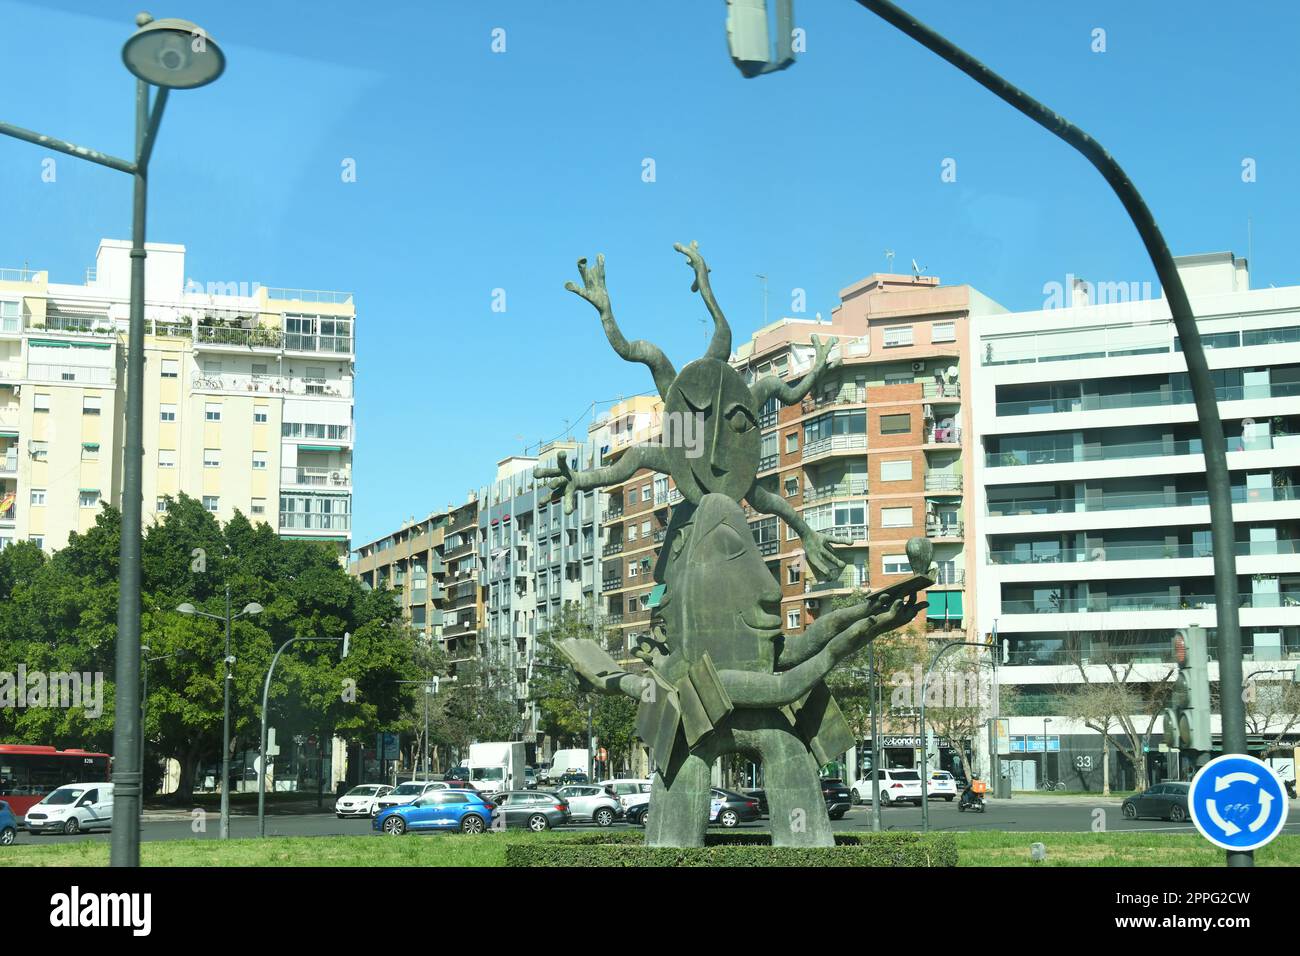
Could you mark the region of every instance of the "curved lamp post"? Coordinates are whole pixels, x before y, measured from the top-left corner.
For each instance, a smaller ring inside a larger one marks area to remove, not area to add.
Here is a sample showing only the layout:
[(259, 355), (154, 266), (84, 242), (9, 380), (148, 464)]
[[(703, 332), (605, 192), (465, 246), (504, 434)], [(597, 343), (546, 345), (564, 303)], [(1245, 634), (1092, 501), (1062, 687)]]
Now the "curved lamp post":
[(945, 644), (934, 657), (927, 668), (922, 681), (920, 691), (919, 722), (920, 741), (922, 752), (922, 761), (921, 780), (922, 832), (928, 832), (929, 826), (928, 782), (929, 778), (928, 750), (926, 728), (926, 699), (929, 680), (934, 668), (946, 652), (954, 647), (967, 646), (989, 649), (994, 655), (994, 664), (996, 668), (996, 650), (985, 643), (965, 641), (953, 641)]
[(282, 644), (273, 657), (265, 679), (262, 700), (261, 729), (260, 736), (258, 777), (258, 817), (259, 837), (265, 837), (265, 788), (267, 768), (267, 724), (269, 695), (272, 677), (280, 656), (288, 647), (297, 642), (310, 642), (314, 641), (341, 642), (342, 646), (341, 658), (346, 659), (350, 649), (350, 634), (346, 632), (343, 638), (311, 637), (293, 637)]
[(225, 649), (223, 659), (225, 669), (223, 699), (222, 776), (220, 811), (220, 839), (228, 839), (230, 831), (230, 811), (229, 800), (230, 778), (230, 725), (231, 691), (233, 680), (233, 666), (236, 660), (231, 651), (231, 624), (234, 619), (261, 613), (264, 607), (252, 601), (237, 614), (231, 615), (230, 588), (228, 584), (225, 589), (225, 615), (217, 615), (198, 610), (188, 602), (180, 605), (175, 609), (181, 614), (204, 617), (225, 622)]
[[(204, 30), (185, 20), (155, 20), (146, 12), (136, 16), (137, 29), (121, 50), (124, 64), (136, 78), (134, 160), (127, 160), (2, 122), (0, 133), (129, 174), (134, 180), (126, 399), (115, 678), (116, 719), (113, 744), (114, 815), (116, 822), (111, 835), (110, 865), (139, 866), (140, 813), (142, 802), (140, 759), (142, 748), (140, 713), (140, 574), (143, 436), (144, 282), (147, 183), (149, 162), (170, 89), (194, 89), (216, 80), (225, 69), (225, 55)], [(151, 106), (150, 87), (157, 87)]]

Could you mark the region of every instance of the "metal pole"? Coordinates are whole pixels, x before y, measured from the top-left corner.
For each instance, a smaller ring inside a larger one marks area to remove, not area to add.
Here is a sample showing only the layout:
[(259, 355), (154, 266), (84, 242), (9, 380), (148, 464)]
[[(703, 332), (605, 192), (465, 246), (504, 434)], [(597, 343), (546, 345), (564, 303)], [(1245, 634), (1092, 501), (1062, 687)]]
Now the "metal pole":
[(1042, 781), (1044, 784), (1048, 782), (1047, 769), (1048, 735), (1047, 726), (1051, 718), (1045, 718), (1043, 723), (1044, 725), (1043, 742), (1042, 773)]
[(872, 793), (872, 832), (881, 832), (881, 825), (879, 784), (880, 780), (879, 753), (878, 690), (877, 676), (874, 664), (874, 643), (868, 644), (869, 696), (871, 720), (871, 771)]
[(230, 825), (230, 805), (229, 800), (230, 778), (230, 726), (231, 688), (233, 677), (231, 662), (231, 599), (229, 583), (225, 588), (225, 649), (223, 661), (225, 667), (223, 701), (222, 768), (222, 785), (220, 807), (220, 839), (224, 840), (229, 839)]
[[(110, 864), (117, 867), (139, 866), (140, 816), (142, 805), (140, 751), (141, 747), (140, 698), (141, 532), (143, 445), (143, 384), (147, 182), (147, 169), (137, 164), (133, 170), (133, 207), (127, 371), (119, 561), (119, 586), (115, 665), (115, 710), (120, 716), (114, 726), (114, 826), (111, 831)], [(142, 80), (136, 80), (136, 151), (139, 156), (149, 124), (149, 86)]]
[(424, 733), (423, 762), (424, 766), (423, 775), (424, 781), (427, 782), (429, 778), (429, 748), (430, 744), (429, 731), (429, 686), (427, 683), (424, 688)]
[[(1244, 700), (1242, 696), (1242, 654), (1230, 476), (1226, 459), (1226, 447), (1216, 395), (1192, 308), (1168, 246), (1143, 198), (1114, 158), (1092, 137), (887, 0), (857, 0), (863, 6), (927, 48), (1082, 154), (1102, 175), (1121, 202), (1137, 230), (1164, 290), (1186, 363), (1203, 446), (1210, 513), (1220, 674), (1223, 752), (1247, 754)], [(1227, 851), (1227, 866), (1253, 866), (1253, 852)]]

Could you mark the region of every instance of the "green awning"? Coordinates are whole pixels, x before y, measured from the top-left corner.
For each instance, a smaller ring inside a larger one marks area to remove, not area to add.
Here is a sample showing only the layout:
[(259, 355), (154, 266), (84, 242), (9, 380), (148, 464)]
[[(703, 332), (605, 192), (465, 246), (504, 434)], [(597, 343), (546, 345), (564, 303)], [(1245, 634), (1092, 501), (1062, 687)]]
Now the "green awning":
[(30, 339), (28, 344), (34, 346), (60, 348), (70, 348), (72, 344), (66, 341)]
[(663, 597), (666, 588), (666, 584), (657, 584), (649, 594), (647, 607), (652, 609), (658, 607)]
[(926, 592), (927, 610), (927, 617), (932, 620), (960, 620), (963, 615), (963, 595), (961, 591), (944, 591), (932, 589)]
[(299, 444), (298, 447), (300, 451), (316, 451), (331, 452), (340, 450), (339, 446), (324, 446)]
[(0, 437), (18, 437), (19, 433), (17, 430), (0, 429)]

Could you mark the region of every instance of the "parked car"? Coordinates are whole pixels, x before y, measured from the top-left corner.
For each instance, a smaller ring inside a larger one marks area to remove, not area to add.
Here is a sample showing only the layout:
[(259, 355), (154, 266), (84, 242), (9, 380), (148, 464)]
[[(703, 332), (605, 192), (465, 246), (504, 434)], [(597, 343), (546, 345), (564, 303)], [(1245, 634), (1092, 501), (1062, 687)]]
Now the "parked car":
[(608, 827), (623, 816), (623, 809), (618, 799), (601, 786), (590, 784), (576, 784), (559, 788), (556, 792), (569, 805), (572, 817), (577, 821), (590, 821), (601, 827)]
[(822, 793), (825, 800), (828, 814), (831, 820), (838, 820), (844, 817), (852, 805), (852, 793), (849, 787), (839, 778), (822, 778), (821, 783)]
[(375, 812), (380, 813), (392, 807), (411, 803), (430, 792), (434, 791), (452, 789), (451, 784), (445, 781), (407, 781), (399, 785), (386, 794), (375, 798)]
[(377, 813), (376, 799), (382, 797), (394, 790), (391, 786), (382, 784), (364, 784), (351, 788), (336, 801), (335, 811), (338, 818), (355, 817), (372, 817)]
[(648, 804), (652, 787), (652, 780), (636, 778), (612, 778), (600, 781), (598, 785), (604, 788), (619, 800), (625, 819), (630, 823), (638, 823), (640, 814), (644, 812)]
[(17, 836), (18, 821), (7, 803), (0, 800), (0, 846), (8, 846), (13, 844)]
[(1152, 817), (1181, 822), (1187, 819), (1189, 815), (1188, 803), (1190, 783), (1184, 782), (1171, 782), (1154, 785), (1141, 793), (1126, 798), (1122, 803), (1121, 808), (1124, 816), (1129, 819), (1140, 819), (1144, 817)]
[(94, 829), (108, 829), (112, 827), (113, 784), (109, 783), (61, 785), (30, 808), (24, 819), (24, 826), (33, 835), (48, 832), (73, 834)]
[(757, 800), (736, 792), (713, 788), (711, 793), (709, 823), (733, 829), (742, 822), (751, 822), (761, 819)]
[(371, 829), (393, 836), (424, 830), (458, 830), (465, 833), (482, 833), (491, 827), (499, 811), (492, 803), (472, 789), (449, 789), (432, 790), (410, 802), (384, 809), (373, 820)]
[(959, 792), (956, 779), (949, 771), (932, 771), (927, 789), (928, 795), (930, 799), (941, 798), (949, 802), (953, 801)]
[(469, 779), (469, 771), (467, 766), (461, 765), (449, 768), (443, 775), (443, 781), (453, 786), (460, 786), (463, 788), (468, 785)]
[(526, 789), (535, 790), (538, 784), (537, 774), (534, 768), (530, 767), (525, 767), (525, 783)]
[(921, 781), (919, 771), (912, 769), (887, 769), (881, 768), (874, 772), (875, 781), (864, 777), (855, 783), (853, 789), (864, 803), (872, 801), (873, 787), (878, 784), (881, 806), (902, 803), (910, 803), (919, 806), (921, 802)]
[(579, 771), (568, 771), (561, 775), (555, 783), (558, 786), (564, 786), (576, 784), (586, 784), (590, 782), (590, 779), (586, 773)]
[(568, 824), (571, 819), (570, 805), (558, 794), (553, 792), (521, 790), (517, 791), (507, 791), (491, 795), (488, 801), (494, 804), (502, 815), (503, 825), (508, 828), (523, 827), (539, 832)]

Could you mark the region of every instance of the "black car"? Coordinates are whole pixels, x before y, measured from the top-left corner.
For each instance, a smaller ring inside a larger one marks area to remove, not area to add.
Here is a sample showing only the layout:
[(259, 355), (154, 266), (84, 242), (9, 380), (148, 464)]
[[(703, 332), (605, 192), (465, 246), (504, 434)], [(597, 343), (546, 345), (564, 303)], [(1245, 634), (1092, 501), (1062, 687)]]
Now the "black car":
[(1189, 815), (1188, 804), (1190, 783), (1185, 782), (1170, 782), (1156, 785), (1140, 793), (1127, 798), (1123, 802), (1121, 808), (1124, 816), (1129, 819), (1139, 819), (1145, 817), (1152, 817), (1179, 822), (1186, 820)]
[(590, 779), (586, 773), (574, 771), (569, 771), (560, 776), (557, 786), (563, 786), (579, 784), (584, 785), (590, 783)]
[[(839, 820), (845, 815), (852, 805), (852, 792), (839, 778), (825, 778), (820, 781), (823, 796), (830, 819)], [(761, 816), (765, 817), (769, 816), (769, 808), (765, 790), (760, 789), (747, 791), (745, 795), (757, 802)]]
[[(725, 828), (734, 828), (745, 822), (753, 822), (761, 819), (759, 800), (752, 794), (744, 794), (712, 787), (710, 794), (709, 824), (721, 826)], [(634, 825), (645, 825), (649, 812), (649, 803), (635, 805), (626, 810), (625, 820)]]

